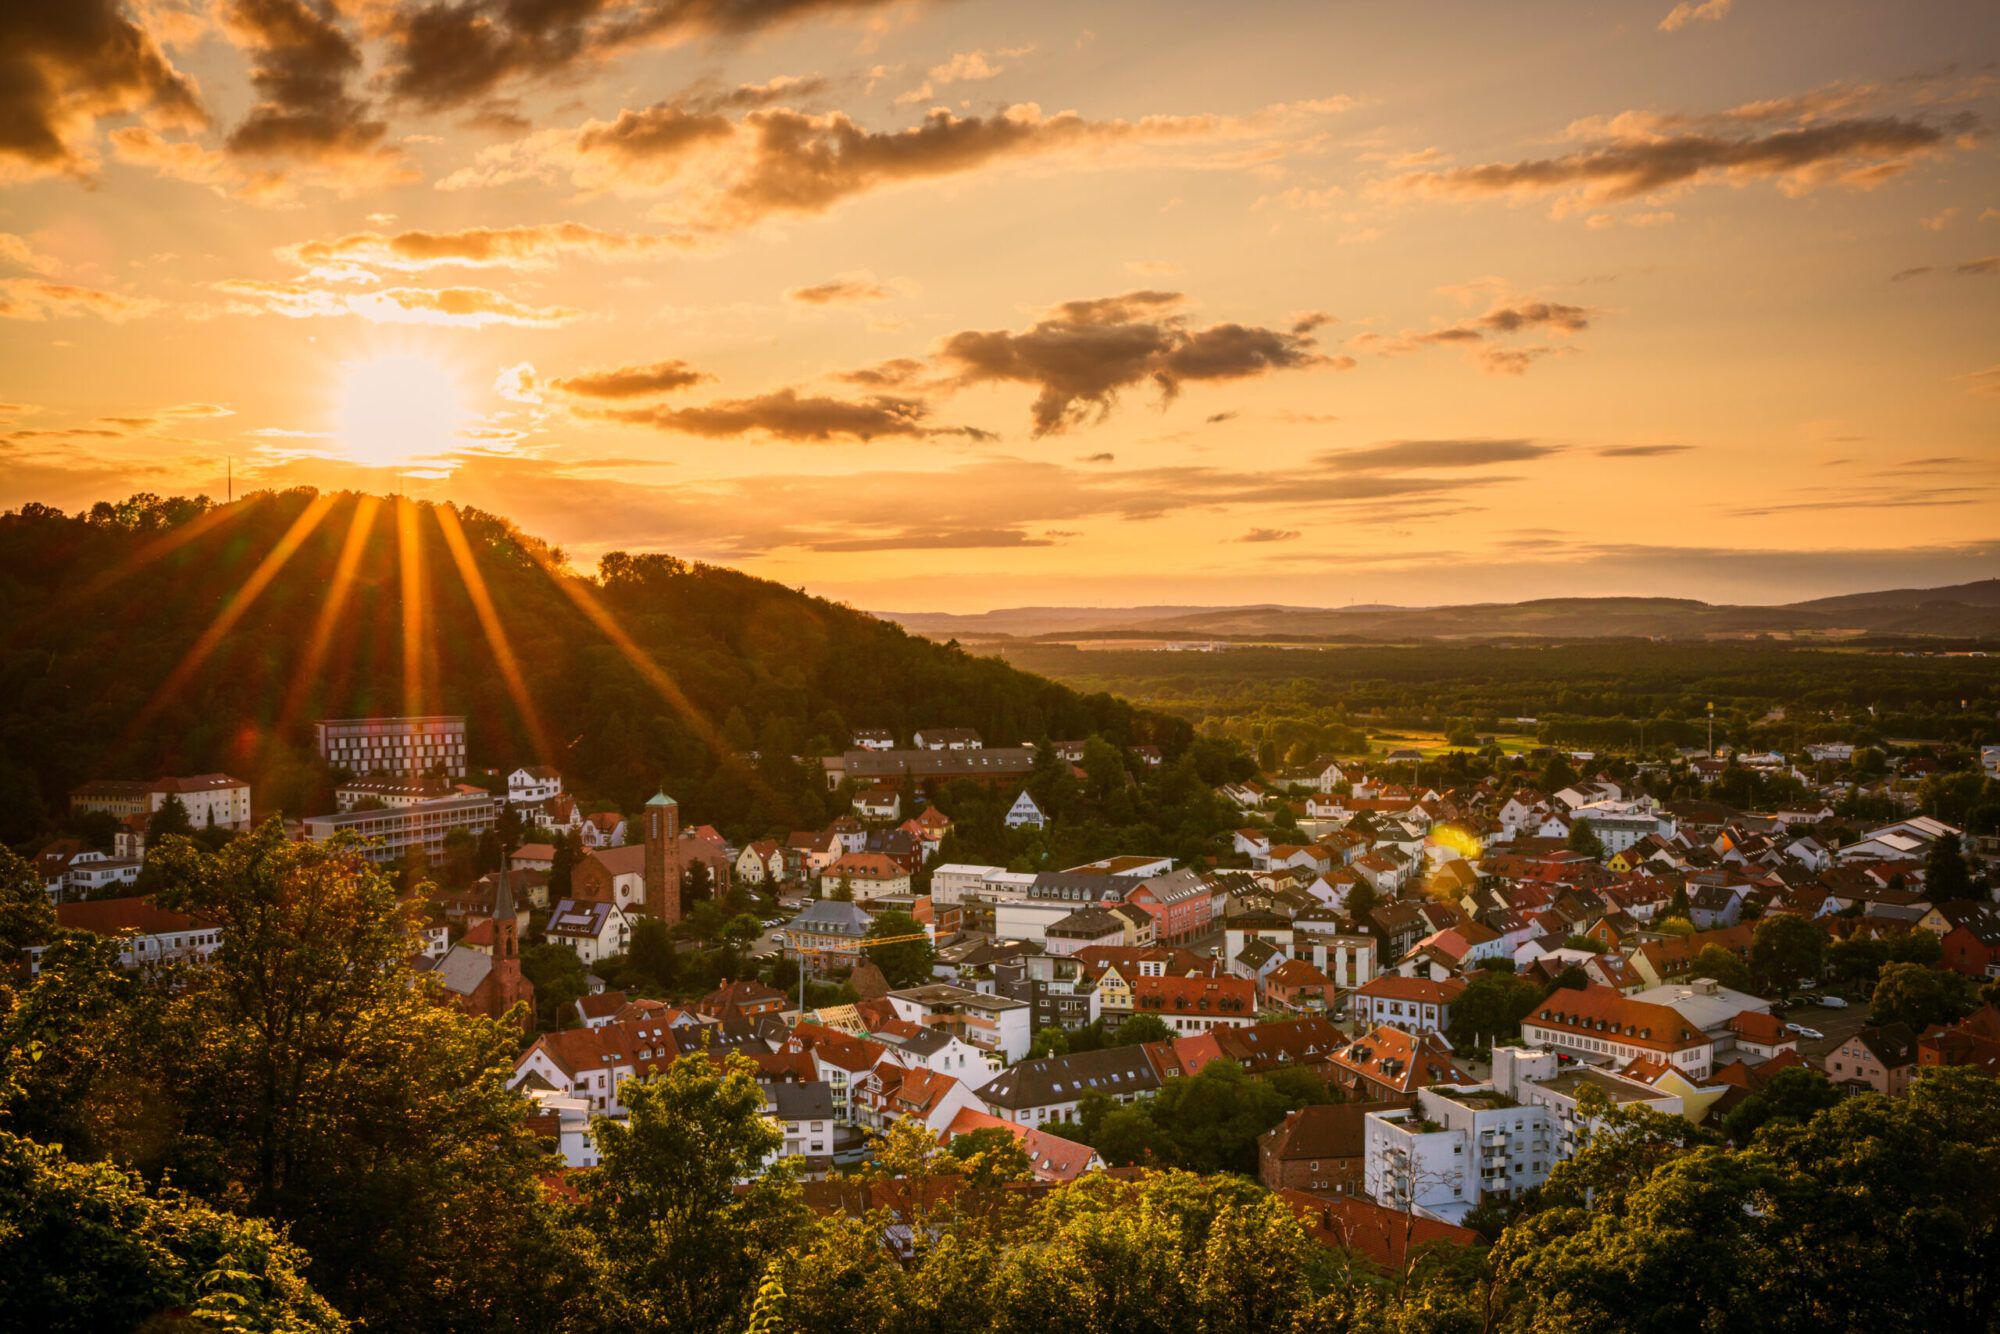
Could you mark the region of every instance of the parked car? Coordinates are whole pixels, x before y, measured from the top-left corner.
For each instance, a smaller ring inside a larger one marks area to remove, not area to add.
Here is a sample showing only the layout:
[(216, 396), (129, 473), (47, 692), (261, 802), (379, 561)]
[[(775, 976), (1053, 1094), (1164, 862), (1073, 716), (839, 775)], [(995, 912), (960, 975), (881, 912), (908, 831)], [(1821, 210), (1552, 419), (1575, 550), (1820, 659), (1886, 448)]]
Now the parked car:
[(1788, 1023), (1785, 1027), (1788, 1032), (1798, 1037), (1810, 1040), (1822, 1040), (1825, 1036), (1823, 1032), (1807, 1026), (1795, 1023)]
[(1836, 995), (1828, 994), (1823, 994), (1816, 997), (1817, 1003), (1825, 1008), (1842, 1009), (1846, 1008), (1850, 1005), (1847, 1000)]

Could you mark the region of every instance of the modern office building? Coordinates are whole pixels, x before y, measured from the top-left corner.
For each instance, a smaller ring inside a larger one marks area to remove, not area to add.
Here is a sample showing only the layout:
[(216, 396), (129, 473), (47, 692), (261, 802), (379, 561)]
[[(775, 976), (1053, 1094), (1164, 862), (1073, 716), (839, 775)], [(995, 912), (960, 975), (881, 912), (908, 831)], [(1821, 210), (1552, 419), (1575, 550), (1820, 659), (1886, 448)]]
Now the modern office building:
[(388, 717), (322, 720), (315, 722), (317, 749), (323, 762), (356, 775), (422, 774), (435, 769), (454, 778), (466, 775), (466, 717), (441, 715), (418, 717)]

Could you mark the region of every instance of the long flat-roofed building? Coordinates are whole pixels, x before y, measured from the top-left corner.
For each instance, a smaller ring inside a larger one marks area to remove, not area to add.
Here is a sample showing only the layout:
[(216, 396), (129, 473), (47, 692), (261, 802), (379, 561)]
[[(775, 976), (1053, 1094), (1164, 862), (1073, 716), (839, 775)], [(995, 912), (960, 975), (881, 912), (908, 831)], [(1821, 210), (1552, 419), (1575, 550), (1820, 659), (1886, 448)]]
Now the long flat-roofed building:
[(464, 829), (475, 838), (496, 827), (499, 806), (489, 794), (455, 796), (393, 808), (348, 811), (310, 817), (303, 822), (307, 837), (313, 841), (326, 841), (345, 831), (363, 839), (363, 855), (372, 862), (387, 863), (400, 859), (411, 847), (421, 847), (428, 858), (442, 857), (446, 834), (454, 829)]
[(421, 774), (434, 769), (454, 777), (465, 776), (466, 718), (460, 714), (413, 717), (386, 717), (318, 720), (315, 724), (317, 750), (324, 763), (357, 774)]

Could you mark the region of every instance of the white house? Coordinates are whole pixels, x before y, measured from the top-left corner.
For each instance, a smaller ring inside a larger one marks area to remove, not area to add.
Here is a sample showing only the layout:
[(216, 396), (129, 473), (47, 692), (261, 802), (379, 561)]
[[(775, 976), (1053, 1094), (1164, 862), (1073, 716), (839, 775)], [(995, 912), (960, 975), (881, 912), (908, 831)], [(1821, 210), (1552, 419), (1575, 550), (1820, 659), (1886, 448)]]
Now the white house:
[(551, 910), (545, 933), (550, 943), (565, 945), (575, 951), (587, 968), (599, 960), (623, 954), (630, 945), (631, 921), (622, 908), (611, 902), (564, 899)]
[(509, 800), (517, 804), (535, 804), (552, 799), (562, 793), (562, 779), (555, 769), (543, 766), (517, 768), (508, 775)]
[(1045, 827), (1047, 820), (1045, 815), (1030, 793), (1024, 789), (1017, 797), (1004, 819), (1009, 828), (1019, 828), (1029, 826), (1039, 829)]
[(1005, 872), (1003, 867), (960, 863), (947, 863), (932, 869), (931, 894), (934, 905), (947, 906), (961, 903), (968, 894), (984, 894), (988, 877)]
[[(150, 895), (58, 904), (55, 911), (58, 926), (66, 930), (79, 930), (119, 940), (120, 966), (128, 971), (171, 963), (204, 961), (221, 945), (222, 929), (214, 923), (158, 907)], [(31, 971), (38, 971), (40, 957), (47, 946), (36, 946), (29, 949)]]

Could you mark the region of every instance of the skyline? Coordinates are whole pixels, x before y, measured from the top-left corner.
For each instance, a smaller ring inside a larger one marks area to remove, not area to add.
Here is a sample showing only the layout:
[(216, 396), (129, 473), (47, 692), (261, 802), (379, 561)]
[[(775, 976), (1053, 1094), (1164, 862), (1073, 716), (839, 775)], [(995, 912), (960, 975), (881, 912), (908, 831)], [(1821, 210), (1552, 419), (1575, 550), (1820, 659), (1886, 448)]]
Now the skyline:
[(94, 1), (0, 18), (0, 124), (0, 504), (82, 505), (131, 493), (306, 485), (459, 500), (507, 516), (589, 564), (606, 549), (671, 550), (879, 609), (965, 611), (1024, 604), (1458, 602), (1623, 593), (1754, 603), (1985, 578), (1999, 572), (2000, 184), (1989, 133), (1999, 93), (1978, 5), (1559, 3), (1410, 14), (1392, 6), (1070, 7), (791, 0), (764, 5), (578, 3), (541, 29), (499, 4), (311, 9), (295, 0), (131, 7)]

